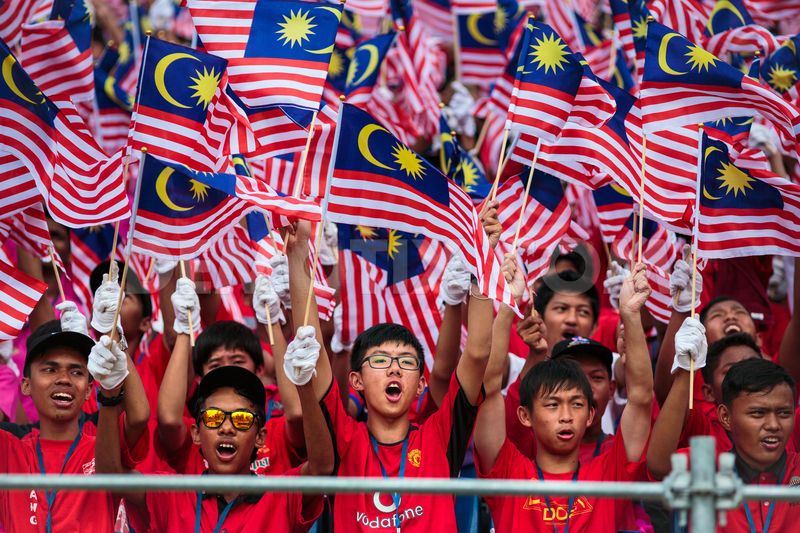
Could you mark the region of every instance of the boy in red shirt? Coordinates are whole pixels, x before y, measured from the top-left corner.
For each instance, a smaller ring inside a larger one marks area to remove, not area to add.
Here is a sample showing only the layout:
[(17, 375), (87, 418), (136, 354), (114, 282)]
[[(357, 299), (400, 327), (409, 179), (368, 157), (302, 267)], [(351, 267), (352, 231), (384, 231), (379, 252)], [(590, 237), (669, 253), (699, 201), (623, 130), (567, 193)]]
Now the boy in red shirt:
[[(236, 493), (212, 494), (199, 491), (193, 493), (141, 493), (124, 495), (136, 529), (155, 532), (195, 531), (205, 533), (224, 531), (235, 533), (270, 531), (306, 532), (322, 512), (324, 497), (320, 495), (305, 495), (297, 493), (271, 493), (249, 495)], [(264, 427), (266, 397), (263, 385), (255, 374), (239, 366), (223, 366), (206, 374), (198, 387), (198, 399), (194, 414), (196, 418), (191, 430), (193, 442), (199, 447), (208, 464), (208, 475), (251, 475), (250, 465), (258, 450), (264, 443), (266, 431)], [(303, 425), (307, 438), (308, 461), (298, 468), (287, 471), (285, 475), (329, 475), (333, 468), (333, 446), (315, 395), (311, 373), (300, 370), (296, 384), (303, 410)], [(108, 431), (103, 437), (109, 458), (107, 473), (123, 472), (119, 460), (118, 440)]]
[[(27, 340), (27, 351), (22, 382), (22, 393), (31, 397), (39, 415), (39, 426), (21, 439), (0, 430), (0, 473), (37, 474), (78, 474), (91, 475), (95, 473), (95, 437), (84, 433), (80, 422), (83, 405), (91, 391), (91, 370), (100, 383), (99, 403), (113, 406), (115, 412), (121, 404), (127, 414), (121, 424), (116, 419), (106, 428), (107, 420), (98, 422), (98, 429), (123, 440), (121, 461), (132, 468), (146, 451), (149, 409), (141, 382), (136, 374), (134, 366), (117, 345), (104, 336), (97, 344), (84, 333), (63, 330), (59, 321), (53, 320), (37, 328)], [(117, 507), (109, 492), (0, 491), (0, 523), (8, 533), (20, 532), (87, 531), (99, 533), (113, 531)], [(113, 351), (118, 357), (118, 365), (102, 369), (102, 363)]]
[[(492, 300), (476, 294), (478, 289), (473, 285), (468, 306), (468, 338), (453, 378), (438, 410), (418, 426), (409, 424), (408, 411), (425, 387), (422, 375), (423, 351), (418, 339), (405, 327), (393, 324), (376, 325), (359, 335), (352, 348), (350, 385), (363, 396), (368, 409), (367, 424), (357, 422), (348, 415), (342, 402), (327, 354), (323, 352), (317, 363), (317, 394), (333, 434), (337, 460), (336, 474), (341, 476), (409, 478), (424, 477), (456, 477), (462, 465), (482, 394), (481, 385), (491, 343)], [(333, 501), (333, 521), (335, 531), (401, 531), (405, 532), (456, 531), (453, 496), (411, 495), (370, 493), (336, 495)], [(309, 290), (308, 253), (309, 225), (301, 221), (286, 241), (294, 323), (303, 325)], [(323, 340), (302, 326), (287, 350), (287, 356), (307, 350), (318, 351)], [(309, 324), (316, 326), (318, 322), (316, 304), (310, 299)]]
[[(732, 440), (732, 448), (717, 451), (730, 451), (736, 455), (735, 467), (739, 476), (748, 484), (774, 484), (791, 485), (800, 475), (800, 456), (793, 451), (786, 451), (794, 427), (795, 383), (786, 370), (771, 361), (760, 358), (751, 358), (733, 364), (722, 383), (722, 398), (717, 410), (720, 423)], [(673, 386), (654, 426), (652, 443), (647, 458), (649, 471), (658, 480), (669, 472), (669, 456), (677, 450), (681, 453), (689, 453), (688, 449), (678, 450), (679, 420), (688, 410), (689, 373), (682, 364), (676, 375)], [(727, 525), (718, 527), (719, 532), (774, 531), (794, 531), (800, 512), (791, 502), (759, 501), (748, 501), (731, 511), (727, 511)], [(702, 357), (697, 358), (698, 351), (693, 350), (686, 355), (695, 357), (698, 365), (702, 365)]]
[[(520, 390), (521, 404), (516, 411), (521, 423), (529, 428), (536, 428), (537, 453), (534, 461), (526, 457), (506, 438), (504, 404), (500, 391), (502, 350), (494, 350), (485, 380), (487, 395), (476, 424), (475, 446), (479, 476), (496, 479), (584, 480), (631, 481), (642, 474), (641, 464), (649, 435), (652, 398), (652, 374), (640, 312), (650, 292), (644, 264), (638, 264), (623, 285), (620, 296), (620, 316), (625, 327), (626, 379), (628, 386), (628, 402), (622, 414), (618, 433), (611, 447), (586, 465), (579, 462), (581, 440), (596, 413), (591, 387), (580, 365), (567, 357), (538, 363), (524, 378)], [(617, 530), (615, 502), (592, 497), (565, 498), (530, 495), (526, 497), (487, 497), (497, 532), (528, 531), (612, 532)]]

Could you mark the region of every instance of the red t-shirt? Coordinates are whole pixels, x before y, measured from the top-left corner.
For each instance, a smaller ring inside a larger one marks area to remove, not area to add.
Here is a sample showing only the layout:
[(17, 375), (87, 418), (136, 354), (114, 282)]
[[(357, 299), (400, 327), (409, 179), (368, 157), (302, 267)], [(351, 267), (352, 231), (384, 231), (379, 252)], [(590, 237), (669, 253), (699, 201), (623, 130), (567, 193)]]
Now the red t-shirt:
[[(286, 419), (282, 417), (272, 418), (265, 423), (266, 432), (265, 443), (257, 452), (256, 460), (251, 464), (251, 470), (258, 475), (283, 475), (294, 467), (299, 466), (305, 459), (295, 452), (288, 440), (286, 433)], [(207, 470), (208, 466), (202, 455), (199, 447), (192, 442), (190, 428), (194, 420), (185, 418), (184, 421), (187, 429), (184, 441), (178, 449), (170, 453), (166, 451), (158, 438), (155, 439), (157, 453), (176, 473), (188, 475), (198, 475)]]
[[(508, 496), (486, 498), (491, 511), (497, 533), (514, 532), (518, 531), (552, 533), (554, 529), (565, 530), (567, 517), (569, 517), (569, 532), (614, 533), (617, 529), (616, 507), (613, 500), (581, 496), (574, 499), (572, 509), (568, 509), (569, 497), (551, 497), (549, 506), (544, 496), (531, 495), (514, 497)], [(644, 451), (639, 462), (628, 462), (623, 440), (620, 434), (609, 449), (587, 464), (581, 464), (576, 481), (634, 481), (644, 478)], [(510, 440), (506, 439), (492, 468), (487, 471), (481, 468), (480, 461), (476, 461), (479, 477), (495, 479), (540, 479), (534, 462), (519, 452)], [(552, 474), (544, 472), (544, 480), (572, 481), (574, 473)]]
[[(335, 448), (339, 458), (336, 476), (382, 477), (381, 463), (389, 477), (398, 477), (401, 461), (405, 462), (405, 478), (440, 478), (457, 477), (462, 465), (479, 407), (470, 404), (454, 374), (440, 408), (418, 426), (410, 425), (406, 457), (401, 457), (404, 441), (389, 444), (377, 443), (380, 458), (376, 457), (366, 424), (357, 422), (345, 412), (335, 379), (322, 402), (322, 407), (332, 426)], [(404, 533), (436, 531), (456, 531), (454, 497), (417, 494), (403, 494), (397, 510), (390, 494), (370, 493), (366, 494), (338, 494), (333, 501), (334, 531), (360, 531), (367, 532), (396, 530), (395, 520), (398, 515)]]
[[(9, 433), (0, 430), (0, 473), (19, 474), (40, 474), (37, 456), (36, 443), (40, 442), (45, 470), (47, 474), (57, 474), (63, 470), (63, 474), (76, 474), (91, 475), (95, 474), (95, 436), (82, 433), (77, 445), (65, 465), (64, 460), (74, 441), (40, 440), (38, 430), (34, 429), (21, 440)], [(56, 493), (51, 515), (52, 531), (90, 531), (94, 533), (113, 532), (117, 506), (110, 492), (92, 492), (62, 491)], [(8, 533), (21, 532), (45, 532), (48, 508), (45, 490), (26, 491), (0, 491), (0, 523)], [(146, 450), (140, 444), (131, 452), (125, 444), (124, 435), (121, 428), (122, 461), (124, 466), (132, 468), (141, 460)], [(144, 434), (139, 443), (146, 443), (148, 437)]]
[[(248, 532), (295, 532), (299, 533), (307, 531), (320, 515), (323, 509), (324, 496), (313, 497), (313, 503), (305, 509), (302, 504), (303, 495), (299, 493), (265, 493), (261, 495), (242, 495), (232, 507), (221, 526), (220, 531), (225, 531), (241, 533)], [(153, 533), (191, 532), (195, 530), (197, 493), (160, 493), (152, 492), (146, 494), (146, 509), (130, 505), (127, 506), (133, 521), (141, 528), (149, 523), (149, 529), (144, 529)], [(213, 532), (227, 503), (214, 495), (202, 494), (200, 533), (209, 533)], [(299, 467), (284, 474), (294, 476), (299, 475)]]

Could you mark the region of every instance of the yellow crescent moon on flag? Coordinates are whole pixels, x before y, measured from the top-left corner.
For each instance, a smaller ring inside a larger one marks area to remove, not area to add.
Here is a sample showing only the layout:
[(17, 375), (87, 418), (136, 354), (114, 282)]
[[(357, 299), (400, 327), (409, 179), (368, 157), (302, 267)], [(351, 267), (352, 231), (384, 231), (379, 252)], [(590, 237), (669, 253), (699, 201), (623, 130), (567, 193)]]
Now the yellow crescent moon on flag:
[(180, 103), (174, 99), (167, 89), (165, 83), (165, 76), (167, 68), (175, 61), (182, 59), (192, 59), (200, 62), (198, 58), (186, 53), (172, 53), (161, 59), (156, 66), (154, 74), (155, 85), (160, 95), (170, 104), (176, 107), (184, 109), (188, 109), (191, 107)]
[[(329, 46), (321, 49), (313, 50), (307, 50), (305, 51), (311, 54), (320, 55), (331, 54), (334, 49), (334, 43)], [(325, 6), (315, 8), (324, 10), (329, 11), (334, 14), (339, 22), (341, 21), (342, 11), (333, 7)]]
[(668, 74), (677, 76), (686, 74), (686, 72), (679, 72), (674, 70), (668, 65), (667, 58), (667, 49), (669, 41), (673, 38), (680, 35), (676, 33), (669, 33), (663, 38), (658, 54), (659, 67)]
[(116, 94), (114, 90), (114, 85), (115, 79), (110, 76), (105, 79), (104, 85), (104, 91), (107, 97), (118, 105), (124, 109), (130, 109), (130, 107), (127, 103), (120, 101)]
[(713, 201), (720, 200), (720, 197), (715, 197), (711, 195), (710, 194), (706, 189), (704, 185), (703, 190), (703, 196), (707, 199)]
[(176, 204), (169, 198), (167, 191), (167, 184), (169, 179), (175, 170), (168, 167), (162, 170), (156, 180), (155, 187), (156, 193), (165, 206), (174, 211), (179, 212), (191, 211), (192, 207), (183, 207)]
[(628, 197), (632, 196), (626, 191), (626, 190), (617, 184), (612, 182), (611, 184), (610, 184), (613, 190), (615, 191), (619, 194)]
[(244, 168), (249, 172), (249, 167), (242, 156), (236, 156), (232, 158), (232, 163), (233, 165), (237, 165), (237, 163)]
[(377, 48), (374, 44), (365, 44), (358, 49), (361, 50), (366, 50), (370, 57), (367, 66), (358, 80), (354, 81), (352, 85), (359, 85), (374, 72), (378, 64), (379, 52)]
[(489, 39), (479, 31), (477, 24), (481, 14), (472, 14), (468, 16), (466, 24), (468, 31), (475, 41), (486, 46), (494, 46), (498, 44), (496, 40)]
[(35, 105), (36, 103), (24, 95), (13, 80), (12, 68), (16, 61), (12, 55), (8, 55), (3, 61), (2, 68), (2, 76), (5, 82), (13, 93), (25, 101)]
[(713, 35), (712, 28), (712, 23), (715, 15), (724, 10), (727, 10), (734, 14), (741, 22), (743, 26), (747, 24), (743, 16), (730, 0), (717, 0), (707, 22), (707, 28), (712, 36)]
[(380, 130), (388, 132), (384, 127), (374, 124), (370, 124), (362, 128), (359, 133), (357, 142), (359, 150), (366, 160), (377, 167), (392, 171), (396, 170), (378, 161), (369, 150), (368, 144), (370, 135), (375, 131)]
[(750, 124), (754, 122), (754, 117), (750, 117), (739, 123), (735, 123), (738, 125), (743, 126)]
[[(440, 167), (445, 174), (449, 174), (451, 165), (451, 161), (445, 161), (445, 149), (439, 150), (440, 156)], [(446, 131), (440, 134), (440, 143), (444, 145), (453, 141), (453, 137), (450, 132)]]

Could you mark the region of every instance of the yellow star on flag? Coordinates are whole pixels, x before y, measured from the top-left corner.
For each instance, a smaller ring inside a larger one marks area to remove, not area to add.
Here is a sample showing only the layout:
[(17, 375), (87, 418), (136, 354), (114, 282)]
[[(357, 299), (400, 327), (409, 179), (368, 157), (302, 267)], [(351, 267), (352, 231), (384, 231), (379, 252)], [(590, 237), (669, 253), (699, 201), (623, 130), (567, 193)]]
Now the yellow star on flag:
[(400, 169), (406, 172), (407, 175), (414, 178), (415, 180), (420, 178), (426, 173), (421, 160), (414, 152), (407, 147), (399, 143), (394, 146), (392, 154), (395, 158), (395, 162), (400, 165)]
[(197, 77), (192, 77), (191, 80), (195, 83), (188, 88), (196, 90), (191, 96), (197, 99), (197, 105), (202, 105), (206, 110), (214, 96), (220, 81), (220, 74), (215, 72), (213, 68), (209, 72), (204, 65), (202, 74), (199, 70), (196, 70)]
[(753, 190), (751, 183), (756, 180), (741, 170), (730, 163), (722, 162), (722, 167), (718, 169), (719, 175), (716, 179), (721, 182), (720, 187), (726, 187), (725, 194), (729, 194), (733, 192), (734, 196), (738, 197), (739, 191), (744, 196), (747, 189)]
[(533, 57), (533, 62), (539, 64), (535, 67), (540, 70), (543, 66), (546, 74), (550, 69), (555, 75), (558, 69), (564, 70), (563, 64), (568, 62), (566, 58), (569, 53), (566, 44), (558, 37), (554, 35), (546, 35), (543, 39), (537, 38), (536, 43), (531, 45), (532, 51), (529, 55)]
[(296, 13), (292, 9), (289, 16), (283, 15), (284, 22), (278, 24), (283, 29), (276, 31), (279, 35), (279, 40), (283, 40), (283, 46), (288, 44), (293, 48), (296, 44), (302, 46), (304, 40), (310, 41), (309, 35), (314, 35), (313, 29), (318, 25), (312, 23), (315, 17), (309, 17), (309, 12), (298, 9)]

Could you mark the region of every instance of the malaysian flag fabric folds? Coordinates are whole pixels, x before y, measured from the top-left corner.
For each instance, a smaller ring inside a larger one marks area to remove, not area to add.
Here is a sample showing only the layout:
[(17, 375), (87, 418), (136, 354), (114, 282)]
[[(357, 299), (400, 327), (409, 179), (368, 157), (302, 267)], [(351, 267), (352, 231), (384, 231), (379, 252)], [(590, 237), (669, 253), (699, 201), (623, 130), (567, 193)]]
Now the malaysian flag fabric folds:
[(592, 191), (594, 201), (599, 221), (599, 225), (602, 237), (605, 243), (612, 243), (627, 222), (633, 210), (633, 198), (621, 187), (612, 183), (601, 187)]
[(666, 130), (680, 126), (738, 116), (753, 116), (758, 113), (771, 122), (778, 131), (785, 147), (795, 154), (800, 130), (800, 110), (785, 101), (767, 87), (719, 59), (701, 47), (665, 26), (656, 22), (648, 22), (644, 73), (641, 88), (641, 100), (644, 132)]
[(704, 48), (716, 56), (721, 57), (727, 53), (742, 53), (751, 54), (758, 51), (766, 55), (773, 53), (780, 44), (777, 38), (767, 29), (755, 23), (745, 5), (741, 0), (723, 0), (715, 3), (707, 22), (705, 31)]
[(760, 64), (760, 77), (774, 90), (786, 98), (800, 104), (798, 96), (798, 84), (800, 84), (800, 54), (797, 49), (800, 45), (800, 35), (788, 39), (773, 53), (762, 60)]
[(0, 260), (0, 340), (12, 340), (17, 337), (27, 321), (28, 317), (42, 296), (47, 287), (46, 283), (36, 279), (18, 270), (13, 266)]
[(516, 307), (499, 269), (499, 263), (491, 249), (470, 197), (429, 163), (396, 139), (367, 113), (352, 105), (342, 104), (337, 131), (338, 140), (328, 203), (328, 212), (332, 221), (356, 225), (372, 225), (424, 235), (444, 242), (453, 252), (460, 253), (476, 278), (483, 293), (512, 307)]
[(747, 170), (735, 166), (731, 160), (725, 143), (704, 136), (701, 182), (697, 226), (698, 255), (708, 258), (720, 258), (756, 255), (800, 255), (800, 186), (772, 173)]
[(460, 145), (454, 131), (450, 131), (444, 115), (440, 121), (440, 133), (439, 140), (441, 144), (440, 155), (440, 170), (466, 192), (475, 203), (480, 203), (490, 192), (492, 184), (487, 178), (479, 163)]
[(352, 104), (366, 104), (370, 101), (374, 86), (377, 81), (384, 58), (395, 40), (396, 35), (393, 31), (365, 41), (356, 46), (349, 61), (344, 92), (348, 102)]
[(568, 120), (590, 127), (599, 127), (611, 118), (615, 110), (615, 102), (600, 85), (578, 56), (574, 55), (554, 30), (545, 24), (529, 19), (526, 27), (516, 80), (508, 115), (508, 125), (514, 130), (532, 135), (547, 143), (555, 141)]
[(198, 34), (205, 48), (210, 52), (228, 60), (228, 71), (231, 87), (247, 107), (261, 107), (275, 105), (291, 105), (314, 110), (318, 109), (342, 11), (341, 5), (311, 2), (282, 0), (234, 1), (202, 0), (189, 0), (188, 5)]
[(3, 0), (0, 4), (0, 40), (13, 47), (19, 42), (22, 32), (22, 25), (29, 21), (37, 2), (36, 0)]

